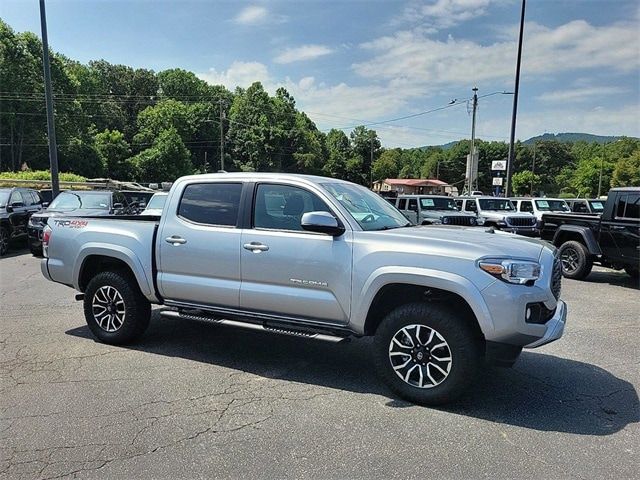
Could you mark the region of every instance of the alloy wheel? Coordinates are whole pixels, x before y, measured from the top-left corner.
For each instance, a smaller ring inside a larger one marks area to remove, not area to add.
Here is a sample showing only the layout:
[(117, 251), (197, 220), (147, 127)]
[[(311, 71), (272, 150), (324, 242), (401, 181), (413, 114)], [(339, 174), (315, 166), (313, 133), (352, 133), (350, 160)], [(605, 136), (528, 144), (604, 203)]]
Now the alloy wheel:
[(92, 302), (92, 310), (95, 321), (102, 329), (108, 332), (114, 332), (120, 329), (124, 323), (126, 315), (125, 303), (122, 296), (118, 290), (111, 286), (102, 286), (94, 294)]
[(389, 360), (393, 369), (398, 377), (408, 384), (420, 388), (432, 388), (441, 384), (450, 374), (452, 363), (452, 354), (450, 346), (442, 335), (434, 329), (426, 325), (418, 324), (406, 325), (395, 333), (389, 344)]
[(570, 247), (566, 247), (562, 252), (561, 257), (562, 267), (565, 272), (572, 273), (576, 271), (579, 267), (579, 261), (580, 261), (578, 252), (574, 248)]

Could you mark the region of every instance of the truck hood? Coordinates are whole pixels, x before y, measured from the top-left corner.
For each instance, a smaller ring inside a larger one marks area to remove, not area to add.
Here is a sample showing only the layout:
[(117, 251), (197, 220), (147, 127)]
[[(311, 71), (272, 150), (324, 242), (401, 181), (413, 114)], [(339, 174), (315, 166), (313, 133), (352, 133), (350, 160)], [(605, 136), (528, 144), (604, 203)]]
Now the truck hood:
[(508, 257), (537, 260), (546, 244), (542, 241), (504, 232), (496, 231), (492, 233), (492, 229), (486, 228), (445, 226), (438, 225), (436, 226), (420, 226), (401, 228), (384, 231), (368, 232), (373, 235), (379, 235), (379, 240), (392, 242), (395, 249), (419, 253), (438, 254), (460, 258), (475, 259), (483, 257)]

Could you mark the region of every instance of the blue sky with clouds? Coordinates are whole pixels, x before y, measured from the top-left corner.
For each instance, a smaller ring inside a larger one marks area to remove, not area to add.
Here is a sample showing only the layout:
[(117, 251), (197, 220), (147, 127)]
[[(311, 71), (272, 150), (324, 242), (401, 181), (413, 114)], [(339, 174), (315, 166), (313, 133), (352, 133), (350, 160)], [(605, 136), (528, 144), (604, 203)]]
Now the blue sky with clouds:
[[(345, 127), (411, 115), (446, 105), (454, 98), (459, 103), (445, 110), (374, 126), (386, 146), (414, 146), (445, 143), (469, 135), (470, 119), (466, 102), (475, 84), (480, 95), (513, 89), (520, 0), (332, 1), (136, 1), (47, 0), (50, 45), (57, 51), (84, 62), (96, 59), (159, 70), (176, 67), (191, 70), (207, 81), (232, 88), (260, 80), (272, 92), (281, 85), (286, 87), (320, 128)], [(573, 131), (640, 136), (640, 12), (636, 0), (529, 0), (527, 8), (517, 137), (523, 139), (545, 132)], [(478, 135), (488, 140), (508, 139), (512, 96), (496, 95), (480, 99)], [(40, 32), (37, 0), (1, 0), (0, 16), (16, 30)]]

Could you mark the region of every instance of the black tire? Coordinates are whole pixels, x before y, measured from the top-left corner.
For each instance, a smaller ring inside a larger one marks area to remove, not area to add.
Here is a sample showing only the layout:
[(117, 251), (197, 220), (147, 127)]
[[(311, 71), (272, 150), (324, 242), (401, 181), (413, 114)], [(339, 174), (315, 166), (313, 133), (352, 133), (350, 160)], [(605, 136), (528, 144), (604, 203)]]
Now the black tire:
[(9, 248), (10, 236), (10, 235), (9, 231), (7, 227), (0, 227), (0, 256), (2, 256), (6, 254)]
[[(374, 339), (374, 360), (379, 375), (391, 389), (401, 397), (414, 403), (425, 405), (438, 405), (452, 402), (474, 383), (476, 372), (481, 362), (481, 342), (467, 321), (446, 307), (438, 304), (414, 303), (396, 308), (385, 317), (376, 332)], [(403, 346), (396, 352), (390, 352), (399, 344), (391, 345), (405, 327), (413, 332), (417, 332), (418, 343), (423, 344), (423, 357), (417, 357), (418, 353), (411, 351), (408, 368), (398, 369), (398, 359), (404, 362), (403, 352), (410, 347)], [(408, 382), (420, 383), (428, 375), (440, 382), (426, 388)], [(436, 359), (445, 358), (448, 351), (450, 360), (448, 364), (433, 361), (432, 353)], [(443, 376), (434, 368), (435, 362), (449, 373)], [(442, 337), (448, 346), (438, 349), (436, 344), (441, 342)], [(407, 375), (409, 382), (400, 377), (413, 368), (415, 369)], [(432, 329), (440, 336), (433, 335), (433, 340), (428, 342)], [(412, 327), (419, 324), (421, 329)], [(438, 358), (433, 354), (438, 351)]]
[[(128, 273), (121, 271), (106, 271), (98, 274), (91, 279), (85, 291), (84, 304), (84, 312), (88, 327), (97, 338), (104, 343), (116, 345), (130, 343), (143, 334), (147, 328), (151, 317), (151, 305), (139, 290), (136, 280)], [(113, 303), (109, 295), (121, 300), (124, 304), (121, 310), (116, 310), (121, 306), (114, 307), (112, 318), (105, 319), (102, 308), (94, 305), (98, 303), (105, 304), (97, 299), (107, 298), (108, 303)], [(113, 294), (111, 289), (115, 289), (119, 297)], [(121, 314), (122, 321), (114, 319)], [(109, 293), (105, 297), (105, 291)], [(112, 331), (108, 331), (110, 326)]]
[(39, 249), (40, 248), (29, 247), (29, 249), (32, 255), (36, 257), (41, 257), (43, 256), (43, 252), (41, 248)]
[(587, 277), (591, 272), (593, 265), (593, 260), (585, 245), (577, 241), (567, 241), (560, 246), (559, 251), (559, 256), (562, 262), (562, 268), (563, 276), (567, 278), (581, 280)]

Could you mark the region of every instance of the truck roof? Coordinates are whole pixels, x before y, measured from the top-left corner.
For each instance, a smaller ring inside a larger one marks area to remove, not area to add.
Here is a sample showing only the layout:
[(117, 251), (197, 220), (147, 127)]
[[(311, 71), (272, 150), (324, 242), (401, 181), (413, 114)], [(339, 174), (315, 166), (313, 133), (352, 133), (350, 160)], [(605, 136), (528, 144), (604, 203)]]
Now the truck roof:
[(222, 179), (246, 181), (277, 180), (303, 180), (309, 183), (316, 184), (329, 183), (351, 183), (349, 182), (335, 178), (311, 175), (284, 173), (250, 172), (228, 172), (226, 173), (217, 173), (193, 175), (181, 177), (179, 181), (207, 180)]
[(640, 186), (629, 186), (627, 187), (618, 187), (612, 188), (609, 190), (614, 192), (617, 191), (640, 191)]

